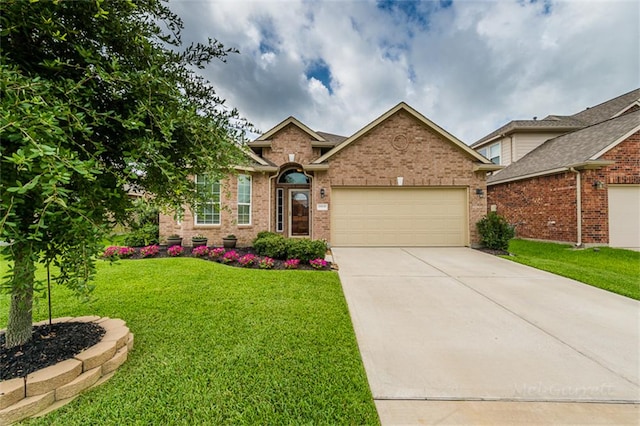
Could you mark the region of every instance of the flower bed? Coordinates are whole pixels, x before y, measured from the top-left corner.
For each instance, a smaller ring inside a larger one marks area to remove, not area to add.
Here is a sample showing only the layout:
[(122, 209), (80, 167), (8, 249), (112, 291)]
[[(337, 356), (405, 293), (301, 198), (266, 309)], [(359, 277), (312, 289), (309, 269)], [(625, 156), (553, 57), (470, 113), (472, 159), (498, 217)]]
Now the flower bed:
[(304, 262), (298, 259), (290, 259), (284, 260), (276, 259), (266, 256), (258, 256), (252, 247), (242, 248), (226, 249), (222, 247), (212, 247), (200, 246), (193, 248), (174, 245), (170, 247), (154, 245), (139, 248), (129, 247), (111, 246), (106, 248), (103, 254), (104, 259), (113, 261), (120, 259), (137, 259), (159, 257), (195, 257), (228, 265), (238, 267), (260, 269), (272, 269), (279, 270), (288, 269), (311, 270), (331, 270), (332, 263), (320, 258)]

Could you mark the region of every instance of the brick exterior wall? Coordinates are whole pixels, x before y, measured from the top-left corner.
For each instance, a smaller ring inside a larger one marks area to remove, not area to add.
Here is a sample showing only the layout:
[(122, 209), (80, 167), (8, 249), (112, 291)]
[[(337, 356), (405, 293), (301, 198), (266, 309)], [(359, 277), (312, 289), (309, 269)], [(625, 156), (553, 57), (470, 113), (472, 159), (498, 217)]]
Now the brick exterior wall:
[[(495, 205), (498, 213), (502, 215), (511, 223), (516, 225), (516, 233), (517, 237), (574, 243), (577, 241), (576, 190), (576, 174), (569, 172), (494, 185), (488, 188), (488, 207)], [(608, 202), (607, 184), (640, 184), (640, 132), (636, 132), (603, 155), (602, 159), (615, 161), (615, 164), (600, 169), (581, 171), (582, 239), (583, 244), (601, 245), (609, 243)], [(593, 187), (595, 181), (604, 182), (604, 188)]]
[[(478, 242), (475, 224), (487, 212), (486, 198), (478, 197), (475, 193), (476, 187), (486, 192), (486, 173), (472, 171), (476, 160), (438, 135), (406, 111), (400, 110), (328, 160), (329, 170), (306, 173), (311, 177), (310, 192), (311, 238), (330, 240), (331, 188), (335, 186), (396, 186), (398, 175), (404, 178), (404, 186), (417, 187), (462, 187), (468, 190), (470, 243), (475, 246)], [(265, 230), (275, 230), (275, 209), (276, 179), (270, 179), (278, 174), (252, 173), (252, 226), (239, 227), (235, 222), (237, 208), (235, 204), (237, 187), (236, 178), (232, 177), (225, 185), (229, 192), (223, 191), (222, 203), (228, 210), (222, 210), (222, 224), (215, 226), (194, 226), (192, 212), (186, 212), (181, 223), (176, 223), (171, 216), (161, 215), (160, 222), (161, 242), (165, 241), (167, 236), (174, 233), (183, 236), (183, 245), (191, 245), (191, 235), (203, 234), (209, 237), (208, 245), (220, 245), (222, 236), (232, 233), (237, 236), (239, 245), (250, 245), (257, 232)], [(280, 166), (281, 171), (290, 166), (306, 165), (321, 156), (321, 149), (311, 147), (312, 137), (297, 126), (290, 124), (271, 136), (271, 148), (262, 148), (262, 157)], [(315, 208), (318, 203), (329, 204), (329, 211), (319, 211)], [(289, 163), (289, 154), (295, 154), (295, 163)], [(326, 192), (323, 199), (320, 194), (322, 188)]]

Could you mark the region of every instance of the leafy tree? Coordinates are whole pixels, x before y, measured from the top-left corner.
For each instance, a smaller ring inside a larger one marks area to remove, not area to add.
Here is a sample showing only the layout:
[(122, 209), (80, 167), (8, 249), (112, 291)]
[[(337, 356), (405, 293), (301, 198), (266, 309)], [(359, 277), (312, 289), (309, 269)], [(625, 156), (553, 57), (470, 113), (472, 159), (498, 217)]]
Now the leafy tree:
[(0, 241), (11, 244), (4, 250), (12, 269), (2, 285), (11, 295), (6, 338), (6, 347), (24, 344), (31, 338), (32, 300), (41, 285), (33, 280), (37, 262), (56, 264), (60, 271), (56, 280), (81, 294), (88, 294), (101, 238), (114, 221), (123, 222), (130, 205), (127, 190), (132, 189), (151, 193), (160, 205), (175, 208), (198, 201), (195, 186), (188, 176), (195, 173), (219, 177), (244, 159), (239, 142), (248, 124), (224, 104), (209, 83), (197, 75), (197, 70), (212, 60), (221, 60), (234, 51), (211, 39), (207, 43), (183, 46), (180, 37), (182, 21), (160, 0), (111, 0), (73, 1), (1, 0), (0, 5), (0, 136), (0, 174), (1, 184)]

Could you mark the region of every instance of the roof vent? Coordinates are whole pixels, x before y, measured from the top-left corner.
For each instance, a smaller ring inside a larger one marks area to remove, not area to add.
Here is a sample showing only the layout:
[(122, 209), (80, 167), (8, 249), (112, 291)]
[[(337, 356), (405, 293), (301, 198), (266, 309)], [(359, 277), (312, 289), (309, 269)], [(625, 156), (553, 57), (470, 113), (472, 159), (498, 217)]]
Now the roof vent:
[(537, 121), (537, 116), (534, 116), (533, 119), (535, 121)]

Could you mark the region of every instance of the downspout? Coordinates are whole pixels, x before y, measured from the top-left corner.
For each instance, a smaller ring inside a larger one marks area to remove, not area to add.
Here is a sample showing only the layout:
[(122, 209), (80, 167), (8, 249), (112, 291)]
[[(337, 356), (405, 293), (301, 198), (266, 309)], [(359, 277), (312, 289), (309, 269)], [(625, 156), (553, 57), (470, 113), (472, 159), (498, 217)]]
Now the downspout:
[(569, 170), (576, 174), (576, 203), (577, 225), (577, 240), (576, 247), (582, 247), (582, 228), (581, 205), (581, 173), (572, 166)]

